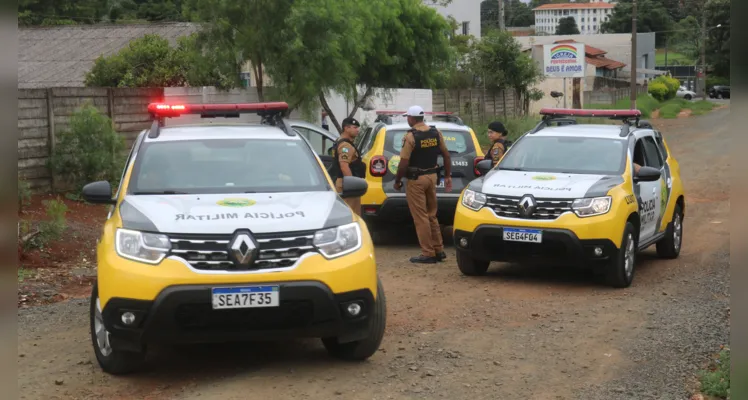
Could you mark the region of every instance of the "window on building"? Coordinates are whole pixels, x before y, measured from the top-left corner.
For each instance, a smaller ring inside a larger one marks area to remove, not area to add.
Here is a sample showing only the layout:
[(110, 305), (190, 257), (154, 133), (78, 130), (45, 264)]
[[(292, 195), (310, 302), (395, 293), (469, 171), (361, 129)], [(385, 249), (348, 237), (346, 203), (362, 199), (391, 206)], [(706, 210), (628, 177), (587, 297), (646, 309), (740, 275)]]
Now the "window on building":
[(468, 35), (469, 33), (469, 21), (464, 21), (466, 22), (462, 22), (462, 34), (464, 35)]

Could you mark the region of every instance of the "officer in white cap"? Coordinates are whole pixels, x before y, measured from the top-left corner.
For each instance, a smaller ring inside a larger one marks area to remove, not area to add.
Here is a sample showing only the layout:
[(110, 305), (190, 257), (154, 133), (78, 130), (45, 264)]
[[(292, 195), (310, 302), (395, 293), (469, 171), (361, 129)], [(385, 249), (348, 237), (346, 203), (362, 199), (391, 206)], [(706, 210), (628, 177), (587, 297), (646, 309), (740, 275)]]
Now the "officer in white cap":
[(416, 263), (435, 263), (446, 258), (441, 231), (436, 217), (437, 209), (436, 187), (439, 176), (438, 156), (442, 156), (444, 161), (445, 181), (445, 189), (448, 193), (452, 188), (450, 155), (441, 132), (433, 126), (424, 123), (425, 111), (419, 106), (413, 105), (405, 115), (411, 128), (403, 138), (403, 142), (398, 169), (395, 180), (395, 189), (399, 190), (403, 187), (402, 177), (409, 179), (406, 189), (406, 199), (413, 218), (422, 252), (420, 256), (413, 257), (410, 261)]

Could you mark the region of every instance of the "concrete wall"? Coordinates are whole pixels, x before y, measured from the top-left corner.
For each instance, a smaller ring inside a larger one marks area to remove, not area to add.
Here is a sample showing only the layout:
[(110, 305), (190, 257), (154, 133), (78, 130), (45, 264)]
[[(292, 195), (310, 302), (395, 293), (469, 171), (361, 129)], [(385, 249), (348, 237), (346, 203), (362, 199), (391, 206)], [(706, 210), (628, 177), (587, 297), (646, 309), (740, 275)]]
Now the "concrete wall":
[[(607, 51), (606, 57), (627, 64), (621, 71), (630, 71), (631, 57), (631, 39), (632, 35), (629, 33), (621, 34), (577, 35), (560, 35), (538, 36), (518, 37), (514, 38), (525, 48), (535, 45), (551, 44), (559, 40), (566, 40), (570, 39)], [(655, 69), (655, 33), (637, 33), (637, 52), (638, 68)], [(638, 74), (641, 80), (645, 79), (645, 74)]]
[(150, 126), (152, 122), (147, 111), (147, 104), (151, 102), (163, 101), (163, 88), (147, 89), (67, 88), (51, 88), (47, 89), (18, 89), (18, 176), (29, 183), (32, 190), (47, 191), (59, 186), (57, 177), (53, 177), (47, 166), (47, 161), (60, 134), (69, 129), (70, 117), (78, 108), (89, 102), (114, 121), (115, 130), (125, 137), (128, 150), (139, 133)]
[(457, 34), (462, 34), (462, 22), (469, 22), (469, 30), (468, 34), (477, 38), (481, 38), (481, 23), (480, 6), (481, 0), (453, 0), (450, 4), (445, 7), (434, 4), (434, 0), (423, 0), (424, 4), (435, 9), (440, 14), (445, 17), (451, 16), (455, 18), (458, 24)]

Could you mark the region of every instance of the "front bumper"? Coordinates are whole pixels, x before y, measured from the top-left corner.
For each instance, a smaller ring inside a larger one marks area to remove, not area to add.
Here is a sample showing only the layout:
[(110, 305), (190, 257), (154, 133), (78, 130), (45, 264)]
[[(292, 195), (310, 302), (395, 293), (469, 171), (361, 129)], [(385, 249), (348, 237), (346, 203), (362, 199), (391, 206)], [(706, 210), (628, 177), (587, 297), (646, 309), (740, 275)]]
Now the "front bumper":
[[(329, 287), (318, 281), (297, 281), (293, 282), (266, 282), (262, 285), (280, 285), (280, 303), (277, 307), (212, 310), (211, 287), (242, 286), (237, 284), (229, 285), (177, 285), (167, 287), (152, 301), (112, 297), (103, 309), (104, 324), (110, 333), (110, 340), (113, 348), (138, 352), (146, 343), (198, 343), (243, 340), (338, 337), (340, 342), (360, 340), (367, 336), (375, 300), (371, 290), (365, 289), (335, 294)], [(362, 307), (360, 314), (354, 318), (346, 312), (347, 303), (357, 301)], [(135, 321), (128, 327), (122, 321), (122, 313), (129, 311), (136, 315)]]
[[(413, 221), (411, 213), (407, 203), (406, 197), (403, 193), (402, 195), (388, 197), (381, 205), (371, 204), (362, 204), (361, 209), (361, 214), (367, 224), (376, 223), (396, 224), (409, 223)], [(459, 199), (459, 194), (445, 196), (444, 194), (437, 194), (437, 218), (441, 224), (448, 225), (452, 225), (454, 218), (455, 212)]]
[[(454, 242), (458, 251), (468, 252), (472, 258), (479, 260), (509, 262), (523, 262), (536, 261), (555, 264), (571, 264), (583, 266), (600, 266), (605, 265), (618, 256), (619, 250), (611, 240), (605, 239), (580, 239), (572, 230), (562, 229), (522, 227), (532, 229), (542, 229), (542, 243), (530, 243), (507, 241), (503, 239), (504, 225), (491, 225), (480, 225), (472, 232), (458, 229), (454, 230)], [(598, 256), (594, 253), (596, 247), (602, 249), (602, 255)], [(462, 243), (464, 238), (468, 243)]]

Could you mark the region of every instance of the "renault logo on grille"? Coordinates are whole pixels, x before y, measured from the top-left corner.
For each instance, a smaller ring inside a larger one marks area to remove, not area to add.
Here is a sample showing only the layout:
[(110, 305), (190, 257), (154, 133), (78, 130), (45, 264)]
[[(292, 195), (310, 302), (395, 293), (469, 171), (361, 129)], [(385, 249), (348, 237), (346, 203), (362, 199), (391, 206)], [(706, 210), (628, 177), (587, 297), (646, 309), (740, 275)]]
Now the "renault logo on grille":
[(258, 246), (254, 239), (248, 231), (241, 231), (236, 233), (230, 243), (229, 253), (234, 262), (241, 265), (249, 265), (254, 261)]
[(536, 201), (532, 195), (526, 195), (519, 200), (518, 207), (519, 211), (522, 216), (527, 217), (531, 216), (535, 210), (537, 205)]

